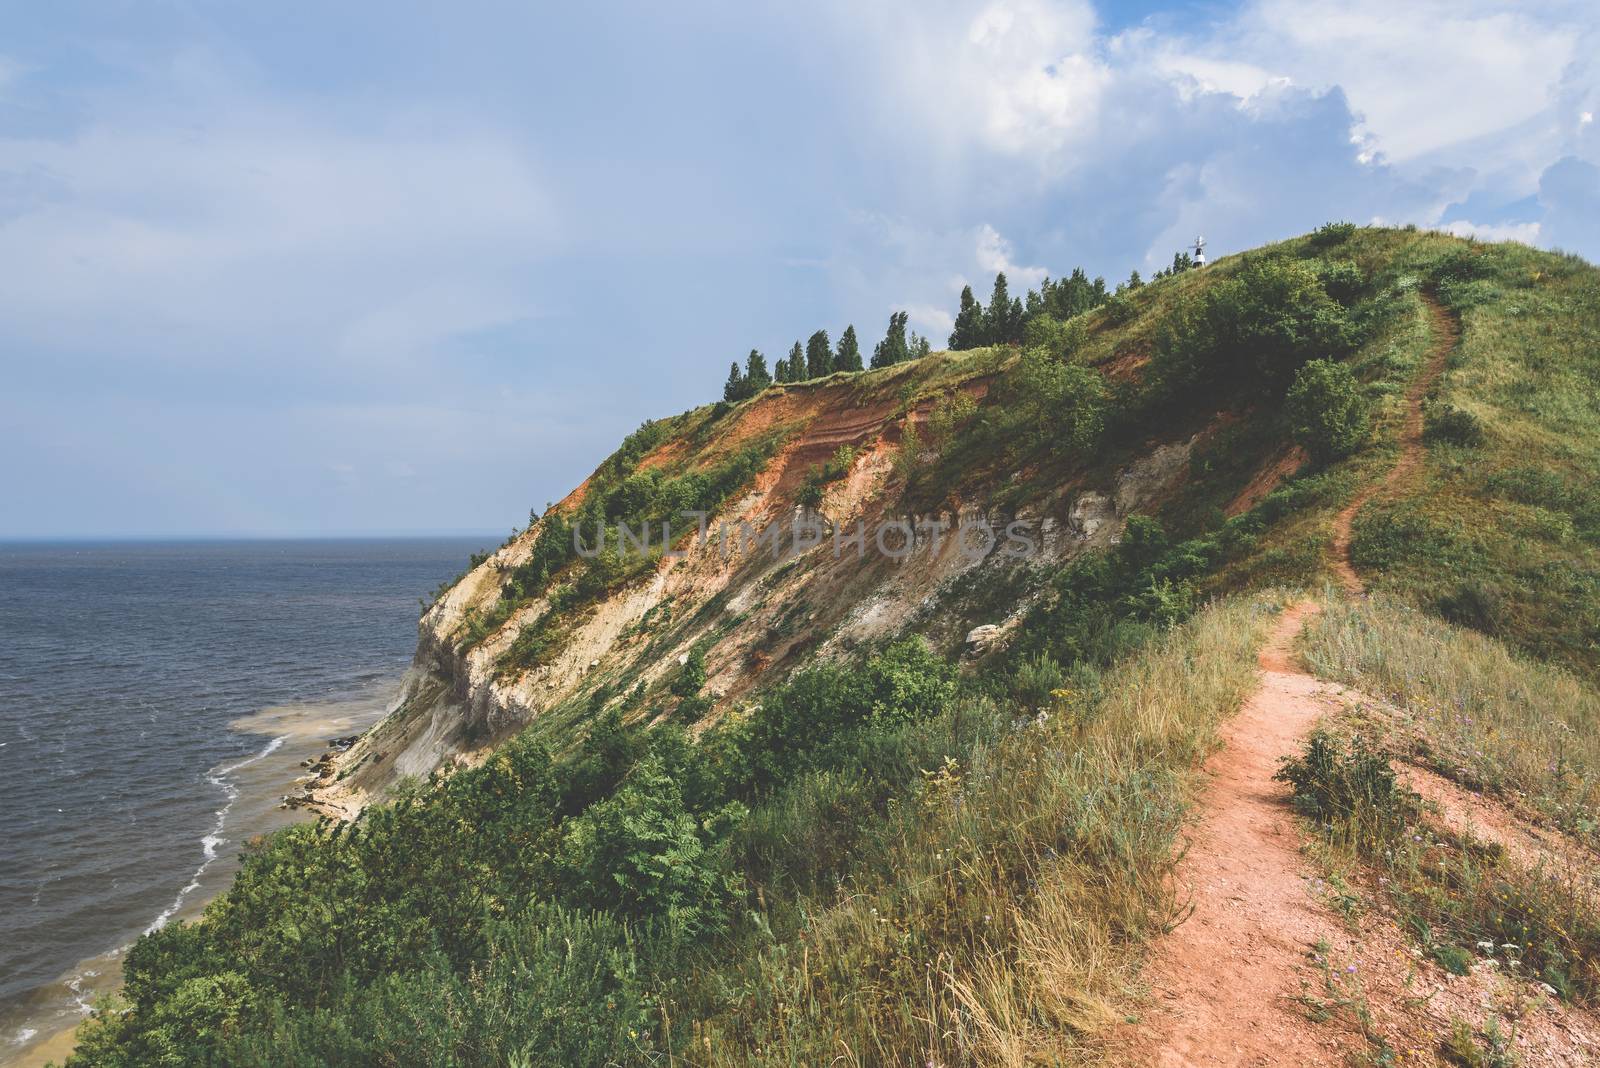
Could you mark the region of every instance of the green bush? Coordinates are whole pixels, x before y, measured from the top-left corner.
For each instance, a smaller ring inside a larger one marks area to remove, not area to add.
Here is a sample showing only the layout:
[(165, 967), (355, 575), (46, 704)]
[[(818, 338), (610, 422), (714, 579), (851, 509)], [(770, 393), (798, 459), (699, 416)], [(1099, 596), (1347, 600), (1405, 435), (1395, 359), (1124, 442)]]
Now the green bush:
[(1056, 360), (1069, 360), (1083, 345), (1088, 335), (1080, 320), (1064, 321), (1049, 315), (1039, 314), (1028, 319), (1024, 327), (1022, 342), (1024, 349), (1040, 349)]
[(1484, 443), (1485, 435), (1482, 422), (1472, 413), (1447, 404), (1429, 406), (1425, 419), (1424, 439), (1431, 442), (1441, 442), (1463, 447), (1479, 447)]
[(1371, 829), (1379, 839), (1396, 833), (1416, 818), (1418, 802), (1415, 795), (1401, 788), (1387, 756), (1359, 737), (1346, 742), (1318, 728), (1309, 736), (1302, 756), (1286, 758), (1274, 778), (1293, 787), (1295, 809), (1322, 825), (1355, 824)]
[(1196, 385), (1259, 393), (1282, 389), (1301, 366), (1313, 359), (1336, 359), (1352, 349), (1353, 334), (1344, 310), (1328, 295), (1316, 274), (1304, 264), (1258, 259), (1248, 262), (1235, 277), (1212, 286), (1198, 299), (1182, 305), (1161, 325), (1152, 366), (1156, 385), (1170, 397)]
[(1367, 437), (1369, 430), (1368, 406), (1353, 375), (1346, 365), (1313, 359), (1299, 370), (1286, 396), (1286, 411), (1295, 439), (1315, 461), (1324, 462), (1342, 458), (1354, 452)]
[(1341, 305), (1348, 308), (1354, 305), (1366, 287), (1366, 279), (1358, 267), (1347, 261), (1339, 261), (1323, 266), (1319, 273), (1319, 278), (1328, 294)]
[(1057, 360), (1041, 349), (1026, 349), (1007, 386), (1008, 394), (1015, 397), (1026, 437), (1036, 444), (1047, 445), (1057, 451), (1079, 453), (1092, 451), (1099, 443), (1105, 428), (1108, 400), (1103, 376), (1090, 368)]
[(1357, 228), (1356, 224), (1346, 221), (1325, 223), (1312, 233), (1311, 244), (1316, 247), (1326, 247), (1342, 243), (1355, 235)]
[(588, 808), (564, 828), (557, 861), (570, 895), (634, 919), (663, 921), (674, 936), (688, 940), (722, 930), (728, 922), (736, 881), (714, 844), (743, 817), (743, 806), (735, 804), (702, 821), (684, 804), (683, 792), (658, 755), (650, 754), (631, 770), (618, 791)]

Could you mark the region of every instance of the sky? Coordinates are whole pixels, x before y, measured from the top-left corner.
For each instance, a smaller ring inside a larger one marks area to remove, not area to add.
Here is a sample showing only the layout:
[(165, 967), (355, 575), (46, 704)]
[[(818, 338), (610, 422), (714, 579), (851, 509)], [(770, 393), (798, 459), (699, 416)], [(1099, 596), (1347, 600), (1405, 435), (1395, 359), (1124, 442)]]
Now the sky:
[(0, 538), (507, 532), (568, 491), (635, 425), (717, 398), (729, 364), (757, 346), (773, 359), (813, 331), (854, 325), (868, 349), (897, 309), (941, 346), (963, 284), (984, 295), (998, 269), (1018, 288), (1081, 266), (1112, 281), (1162, 266), (1198, 232), (1216, 256), (1307, 231), (1329, 220), (1418, 225), (1600, 256), (1600, 9), (1593, 4), (1280, 0), (1240, 3), (855, 2), (556, 5), (468, 0), (451, 4), (59, 0), (5, 6), (0, 29)]

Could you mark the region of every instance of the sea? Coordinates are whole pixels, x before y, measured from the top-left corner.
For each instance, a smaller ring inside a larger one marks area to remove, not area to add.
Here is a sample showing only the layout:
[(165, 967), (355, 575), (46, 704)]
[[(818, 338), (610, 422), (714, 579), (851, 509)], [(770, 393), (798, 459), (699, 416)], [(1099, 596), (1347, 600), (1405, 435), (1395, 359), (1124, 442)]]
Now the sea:
[(10, 1068), (65, 1055), (71, 1031), (118, 983), (121, 954), (143, 931), (195, 917), (232, 877), (246, 842), (305, 815), (280, 806), (308, 759), (375, 722), (395, 695), (415, 648), (420, 601), (466, 568), (469, 555), (498, 539), (477, 538), (0, 543), (0, 1065)]

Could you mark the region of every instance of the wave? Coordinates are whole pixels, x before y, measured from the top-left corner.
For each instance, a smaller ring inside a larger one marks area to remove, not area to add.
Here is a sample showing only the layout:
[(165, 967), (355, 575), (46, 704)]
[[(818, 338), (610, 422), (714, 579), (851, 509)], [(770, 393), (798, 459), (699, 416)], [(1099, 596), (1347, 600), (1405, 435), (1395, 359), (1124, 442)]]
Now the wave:
[(288, 740), (289, 735), (280, 735), (271, 739), (262, 750), (252, 756), (207, 773), (206, 780), (223, 791), (226, 801), (216, 812), (214, 825), (210, 833), (201, 838), (202, 860), (188, 882), (178, 893), (172, 904), (154, 919), (144, 933), (149, 934), (161, 929), (179, 911), (191, 893), (199, 888), (201, 878), (217, 856), (219, 848), (226, 840), (223, 834), (228, 813), (240, 796), (240, 790), (227, 776), (236, 771), (266, 758)]

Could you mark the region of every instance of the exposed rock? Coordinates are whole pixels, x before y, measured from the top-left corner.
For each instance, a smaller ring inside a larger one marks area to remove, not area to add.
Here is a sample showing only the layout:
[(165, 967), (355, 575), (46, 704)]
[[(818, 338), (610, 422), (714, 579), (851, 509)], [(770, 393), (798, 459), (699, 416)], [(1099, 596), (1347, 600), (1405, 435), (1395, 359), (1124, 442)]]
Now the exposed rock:
[(1083, 542), (1096, 542), (1102, 540), (1102, 533), (1115, 526), (1116, 512), (1109, 497), (1099, 492), (1085, 491), (1074, 501), (1068, 519), (1068, 525), (1074, 537)]
[(985, 650), (996, 641), (1003, 631), (999, 624), (985, 624), (974, 628), (966, 635), (965, 644), (971, 652), (981, 652)]
[(1119, 474), (1115, 498), (1117, 515), (1125, 516), (1133, 509), (1161, 492), (1182, 475), (1188, 463), (1193, 444), (1192, 440), (1158, 447), (1149, 454), (1132, 463)]

